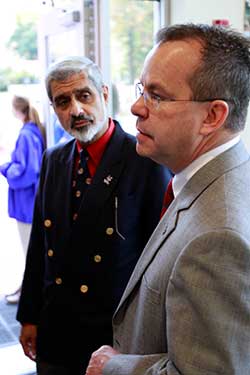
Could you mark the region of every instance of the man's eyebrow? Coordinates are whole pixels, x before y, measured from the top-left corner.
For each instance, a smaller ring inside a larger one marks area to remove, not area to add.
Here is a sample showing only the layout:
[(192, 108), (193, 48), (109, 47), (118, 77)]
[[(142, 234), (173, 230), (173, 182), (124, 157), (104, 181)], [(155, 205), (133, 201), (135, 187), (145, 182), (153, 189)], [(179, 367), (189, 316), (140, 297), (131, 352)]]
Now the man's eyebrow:
[(93, 88), (92, 90), (89, 86), (84, 86), (86, 87), (80, 88), (73, 90), (73, 93), (84, 92), (82, 91), (87, 91), (92, 93), (93, 92)]
[[(71, 92), (73, 92), (73, 94), (78, 94), (82, 92), (86, 92), (93, 93), (93, 89), (90, 88), (92, 87), (87, 86), (83, 86), (85, 87), (75, 89)], [(70, 92), (64, 92), (66, 93), (62, 93), (54, 97), (53, 101), (55, 102), (61, 99), (62, 98), (70, 97), (72, 93)]]
[(59, 94), (59, 95), (54, 97), (53, 100), (55, 102), (63, 98), (67, 97), (71, 96), (70, 95), (66, 93), (61, 93), (63, 94)]
[(160, 84), (156, 83), (151, 83), (148, 85), (146, 85), (146, 88), (151, 91), (157, 90), (156, 91), (163, 94), (164, 95), (169, 96), (173, 96), (173, 95), (170, 91), (165, 88), (159, 83)]
[(149, 83), (151, 84), (146, 85), (147, 89), (151, 90), (160, 89), (160, 86), (154, 83)]

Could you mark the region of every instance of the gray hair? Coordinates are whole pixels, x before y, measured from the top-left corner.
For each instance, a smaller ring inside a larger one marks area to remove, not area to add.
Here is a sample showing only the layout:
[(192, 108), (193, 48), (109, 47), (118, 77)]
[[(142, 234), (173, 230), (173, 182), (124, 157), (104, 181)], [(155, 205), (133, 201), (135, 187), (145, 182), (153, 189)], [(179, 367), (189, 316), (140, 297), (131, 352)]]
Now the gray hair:
[(78, 56), (69, 56), (52, 64), (49, 68), (45, 78), (45, 83), (48, 96), (52, 102), (51, 82), (55, 80), (60, 82), (66, 80), (70, 77), (75, 74), (80, 74), (78, 73), (84, 72), (93, 83), (100, 94), (102, 92), (102, 88), (104, 84), (101, 72), (99, 68), (93, 61), (86, 57)]
[(224, 126), (234, 132), (244, 130), (250, 97), (250, 41), (241, 34), (229, 28), (198, 24), (183, 24), (166, 27), (158, 31), (156, 38), (157, 43), (161, 44), (169, 41), (186, 40), (196, 40), (201, 43), (201, 63), (189, 78), (188, 82), (193, 93), (193, 100), (203, 100), (207, 98), (213, 98), (224, 99), (228, 102), (229, 108), (229, 115)]

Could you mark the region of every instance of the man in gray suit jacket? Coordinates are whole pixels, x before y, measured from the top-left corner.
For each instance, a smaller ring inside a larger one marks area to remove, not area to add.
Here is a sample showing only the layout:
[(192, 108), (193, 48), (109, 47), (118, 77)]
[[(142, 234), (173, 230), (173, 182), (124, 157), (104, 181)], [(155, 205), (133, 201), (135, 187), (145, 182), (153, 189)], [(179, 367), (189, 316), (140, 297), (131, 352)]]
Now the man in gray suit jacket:
[(136, 266), (113, 318), (114, 338), (114, 348), (105, 345), (93, 353), (86, 375), (164, 375), (204, 375), (225, 374), (250, 375), (250, 158), (240, 138), (240, 132), (244, 129), (250, 94), (250, 64), (249, 41), (233, 30), (205, 25), (186, 24), (164, 28), (157, 33), (157, 44), (147, 56), (138, 87), (140, 95), (132, 107), (133, 114), (137, 116), (137, 152), (169, 167), (175, 174), (173, 182), (174, 199), (149, 240)]

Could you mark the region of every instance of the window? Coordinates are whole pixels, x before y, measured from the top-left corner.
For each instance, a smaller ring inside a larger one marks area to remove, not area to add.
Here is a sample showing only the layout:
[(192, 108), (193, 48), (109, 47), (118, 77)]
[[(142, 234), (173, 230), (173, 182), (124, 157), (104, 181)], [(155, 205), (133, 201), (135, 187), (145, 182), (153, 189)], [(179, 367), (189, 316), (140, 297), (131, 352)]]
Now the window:
[(135, 99), (135, 94), (134, 85), (140, 75), (145, 57), (154, 44), (154, 40), (155, 30), (159, 29), (160, 17), (159, 1), (127, 0), (110, 0), (110, 54), (112, 103), (113, 117), (121, 122), (122, 128), (130, 133), (135, 134), (135, 117), (130, 113), (130, 108)]

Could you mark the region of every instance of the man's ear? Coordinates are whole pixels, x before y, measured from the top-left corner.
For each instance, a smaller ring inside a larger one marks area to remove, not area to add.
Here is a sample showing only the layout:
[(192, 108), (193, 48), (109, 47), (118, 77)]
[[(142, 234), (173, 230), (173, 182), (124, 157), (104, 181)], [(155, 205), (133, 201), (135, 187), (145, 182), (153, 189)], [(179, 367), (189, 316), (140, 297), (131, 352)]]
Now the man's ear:
[(103, 96), (106, 103), (107, 105), (109, 96), (109, 91), (108, 86), (104, 85), (102, 87)]
[(228, 116), (229, 112), (229, 108), (228, 103), (222, 100), (215, 100), (209, 103), (209, 105), (207, 115), (200, 130), (200, 133), (205, 136), (206, 136), (216, 131), (223, 126)]

